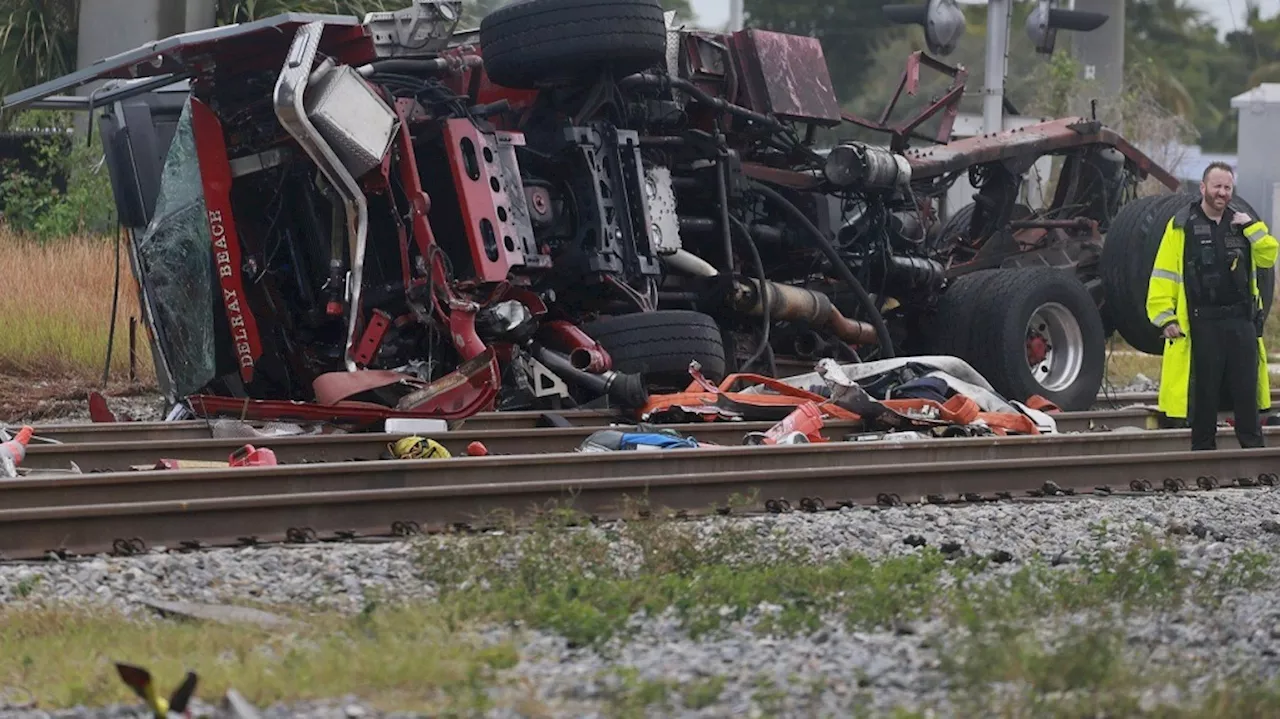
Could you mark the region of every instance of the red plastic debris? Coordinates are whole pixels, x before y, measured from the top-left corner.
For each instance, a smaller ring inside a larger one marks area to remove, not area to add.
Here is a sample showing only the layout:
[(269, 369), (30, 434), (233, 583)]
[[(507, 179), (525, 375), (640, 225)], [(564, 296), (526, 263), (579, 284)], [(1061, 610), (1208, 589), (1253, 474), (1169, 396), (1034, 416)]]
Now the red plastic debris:
[(782, 420), (761, 435), (756, 435), (753, 439), (760, 444), (771, 445), (780, 444), (793, 444), (797, 441), (815, 443), (828, 441), (820, 433), (825, 424), (823, 411), (816, 402), (806, 402), (798, 407)]
[(30, 426), (23, 426), (12, 440), (0, 444), (0, 476), (17, 477), (17, 467), (25, 459), (27, 446), (34, 433), (34, 428)]
[(277, 460), (273, 451), (266, 448), (256, 448), (251, 445), (246, 445), (236, 450), (230, 455), (229, 462), (230, 467), (246, 467), (277, 466)]

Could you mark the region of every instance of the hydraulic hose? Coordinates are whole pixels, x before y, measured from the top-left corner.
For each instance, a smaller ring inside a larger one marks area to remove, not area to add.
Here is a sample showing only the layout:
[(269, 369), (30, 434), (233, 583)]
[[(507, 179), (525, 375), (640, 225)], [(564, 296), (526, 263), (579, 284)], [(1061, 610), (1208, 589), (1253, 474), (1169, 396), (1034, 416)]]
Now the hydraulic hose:
[(751, 256), (753, 267), (759, 279), (763, 305), (762, 320), (762, 335), (759, 345), (753, 354), (742, 366), (740, 371), (746, 372), (767, 352), (771, 375), (777, 377), (776, 365), (770, 345), (770, 337), (772, 320), (771, 313), (771, 301), (768, 282), (761, 257), (746, 224), (736, 217), (729, 218)]
[(672, 88), (678, 89), (688, 94), (700, 103), (708, 105), (724, 112), (728, 112), (777, 131), (783, 129), (783, 124), (774, 118), (712, 96), (688, 80), (681, 78), (674, 78), (664, 74), (648, 73), (639, 73), (622, 78), (617, 84), (621, 87), (645, 86), (664, 90)]
[(882, 358), (890, 359), (895, 357), (892, 340), (882, 315), (863, 286), (852, 273), (847, 264), (839, 255), (831, 241), (809, 220), (800, 209), (771, 187), (752, 180), (750, 184), (752, 188), (781, 208), (797, 222), (815, 242), (820, 250), (832, 264), (842, 280), (849, 286), (869, 315), (879, 340)]
[(721, 229), (725, 255), (725, 264), (722, 270), (726, 276), (731, 276), (733, 271), (733, 260), (734, 254), (733, 250), (732, 229), (730, 222), (727, 173), (728, 172), (727, 163), (723, 157), (716, 165), (717, 185), (717, 196), (719, 207)]

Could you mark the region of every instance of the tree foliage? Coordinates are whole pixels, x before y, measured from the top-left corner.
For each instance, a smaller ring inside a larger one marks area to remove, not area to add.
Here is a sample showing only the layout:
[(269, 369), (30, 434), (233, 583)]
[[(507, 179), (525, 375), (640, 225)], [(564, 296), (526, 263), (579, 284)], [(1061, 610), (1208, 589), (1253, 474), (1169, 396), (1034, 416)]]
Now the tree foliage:
[[(76, 0), (0, 0), (0, 97), (72, 71), (75, 67), (76, 57), (75, 51), (79, 4)], [(0, 115), (0, 129), (6, 125), (6, 119)]]
[[(1236, 120), (1228, 100), (1262, 82), (1280, 82), (1280, 18), (1262, 19), (1255, 5), (1238, 4), (1249, 8), (1247, 18), (1238, 25), (1220, 30), (1186, 0), (1126, 0), (1126, 71), (1142, 68), (1154, 100), (1194, 124), (1205, 150), (1235, 150)], [(747, 25), (818, 37), (823, 42), (838, 96), (853, 107), (872, 112), (889, 100), (907, 51), (924, 47), (920, 30), (889, 25), (881, 9), (886, 0), (744, 0)], [(8, 94), (74, 70), (80, 0), (0, 0), (0, 94)], [(218, 22), (225, 23), (253, 20), (290, 10), (354, 15), (406, 6), (409, 0), (219, 0)], [(1035, 74), (1027, 70), (1046, 67), (1048, 60), (1032, 54), (1021, 28), (1029, 3), (1016, 0), (1012, 39), (1008, 93), (1015, 106), (1027, 102)], [(985, 7), (966, 4), (971, 26), (956, 53), (945, 60), (964, 63), (971, 71), (970, 88), (981, 87)], [(464, 25), (477, 26), (481, 17), (507, 0), (464, 0)], [(663, 4), (686, 18), (693, 17), (688, 0), (664, 0)], [(973, 109), (974, 100), (967, 100), (965, 109)], [(12, 119), (0, 117), (0, 128)]]

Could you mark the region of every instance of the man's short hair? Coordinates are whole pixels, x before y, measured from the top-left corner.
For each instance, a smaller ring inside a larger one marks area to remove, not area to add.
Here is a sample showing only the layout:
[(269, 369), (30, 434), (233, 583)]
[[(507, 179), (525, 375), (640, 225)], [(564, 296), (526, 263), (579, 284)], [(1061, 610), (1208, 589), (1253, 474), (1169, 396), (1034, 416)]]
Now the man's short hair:
[(1214, 161), (1207, 166), (1202, 176), (1202, 181), (1207, 182), (1208, 175), (1214, 170), (1222, 170), (1227, 172), (1234, 177), (1234, 170), (1230, 164), (1222, 161)]

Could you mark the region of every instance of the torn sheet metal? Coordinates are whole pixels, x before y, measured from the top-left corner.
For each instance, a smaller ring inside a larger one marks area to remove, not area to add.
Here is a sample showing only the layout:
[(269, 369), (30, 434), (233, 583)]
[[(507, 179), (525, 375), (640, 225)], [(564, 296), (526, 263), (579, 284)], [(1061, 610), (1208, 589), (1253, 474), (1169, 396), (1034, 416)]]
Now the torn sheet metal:
[[(921, 376), (942, 378), (953, 391), (971, 398), (986, 412), (1019, 412), (1016, 408), (1000, 395), (988, 381), (965, 361), (957, 357), (940, 355), (907, 356), (863, 363), (839, 364), (844, 375), (864, 386), (873, 378), (914, 365), (932, 369)], [(826, 391), (826, 385), (819, 371), (780, 380), (788, 385), (808, 391), (822, 393)], [(743, 389), (744, 395), (767, 391), (762, 385)], [(894, 399), (891, 390), (888, 395), (877, 399)]]

